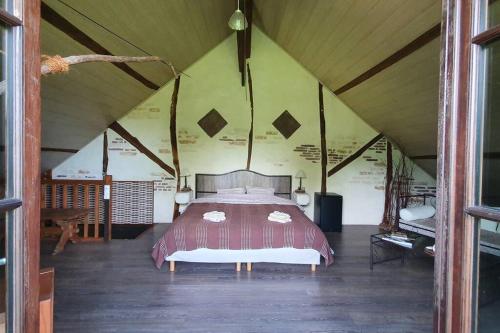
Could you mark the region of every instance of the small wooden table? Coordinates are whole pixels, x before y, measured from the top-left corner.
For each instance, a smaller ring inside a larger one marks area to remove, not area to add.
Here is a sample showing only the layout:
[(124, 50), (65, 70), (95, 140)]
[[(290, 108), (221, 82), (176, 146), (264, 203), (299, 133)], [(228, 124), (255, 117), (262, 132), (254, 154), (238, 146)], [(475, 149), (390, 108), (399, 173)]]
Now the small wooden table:
[(41, 211), (41, 221), (52, 220), (61, 229), (62, 233), (52, 255), (55, 255), (63, 251), (68, 240), (74, 243), (81, 241), (80, 237), (78, 235), (78, 222), (80, 221), (87, 220), (91, 209), (81, 208), (43, 208)]

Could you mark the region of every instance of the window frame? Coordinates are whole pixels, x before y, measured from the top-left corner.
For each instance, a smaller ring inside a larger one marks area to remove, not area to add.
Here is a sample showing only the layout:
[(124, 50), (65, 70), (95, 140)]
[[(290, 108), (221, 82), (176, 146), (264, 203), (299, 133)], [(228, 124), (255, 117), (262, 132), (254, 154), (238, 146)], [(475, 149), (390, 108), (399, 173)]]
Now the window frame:
[(24, 234), (22, 200), (23, 192), (23, 136), (18, 134), (24, 133), (23, 128), (24, 115), (23, 108), (23, 21), (19, 18), (22, 7), (22, 0), (7, 1), (5, 9), (0, 9), (0, 23), (3, 27), (6, 54), (4, 67), (6, 84), (4, 104), (5, 110), (4, 124), (5, 128), (5, 195), (0, 201), (0, 214), (5, 214), (6, 256), (5, 275), (6, 283), (6, 332), (23, 332), (25, 318), (24, 297)]

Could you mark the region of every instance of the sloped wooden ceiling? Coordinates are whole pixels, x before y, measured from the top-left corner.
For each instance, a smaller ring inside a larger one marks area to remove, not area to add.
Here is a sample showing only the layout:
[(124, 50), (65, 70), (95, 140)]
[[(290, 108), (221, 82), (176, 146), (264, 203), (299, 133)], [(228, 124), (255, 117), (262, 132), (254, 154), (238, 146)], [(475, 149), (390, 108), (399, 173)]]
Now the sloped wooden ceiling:
[[(441, 1), (437, 0), (295, 0), (255, 0), (254, 20), (259, 27), (328, 87), (333, 91), (337, 90), (397, 52), (426, 32), (439, 24), (441, 17)], [(369, 124), (389, 137), (410, 156), (436, 155), (437, 127), (439, 59), (440, 46), (439, 38), (435, 38), (414, 52), (354, 87), (337, 95)], [(418, 163), (431, 174), (435, 174), (435, 159), (417, 160)]]
[[(115, 55), (143, 56), (147, 55), (133, 45), (149, 53), (170, 61), (180, 70), (185, 69), (228, 36), (231, 32), (227, 25), (227, 21), (234, 9), (234, 4), (225, 0), (190, 0), (176, 1), (154, 0), (141, 1), (133, 0), (107, 1), (97, 0), (43, 0), (45, 4), (89, 37)], [(42, 83), (42, 148), (42, 169), (50, 169), (68, 157), (71, 153), (59, 151), (63, 149), (78, 150), (99, 134), (111, 123), (152, 94), (154, 90), (111, 64), (95, 63), (73, 66), (69, 73), (44, 77)], [(94, 53), (46, 20), (42, 20), (41, 32), (42, 46), (42, 54), (64, 56)], [(160, 63), (128, 64), (135, 71), (156, 85), (161, 86), (173, 77), (167, 65)], [(57, 151), (51, 151), (54, 147)]]

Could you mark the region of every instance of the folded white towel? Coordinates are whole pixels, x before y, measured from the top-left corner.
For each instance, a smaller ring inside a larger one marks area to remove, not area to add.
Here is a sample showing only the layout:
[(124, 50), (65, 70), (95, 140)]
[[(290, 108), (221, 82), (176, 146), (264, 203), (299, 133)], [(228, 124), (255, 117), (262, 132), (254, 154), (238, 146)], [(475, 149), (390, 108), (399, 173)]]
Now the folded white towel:
[(211, 212), (207, 212), (202, 215), (204, 216), (225, 216), (225, 213), (224, 212), (216, 211), (209, 211)]
[(274, 220), (287, 221), (291, 220), (291, 218), (289, 214), (284, 213), (275, 211), (269, 214), (269, 218), (271, 218)]
[(269, 221), (281, 223), (288, 223), (292, 221), (291, 219), (285, 219), (287, 220), (281, 219), (276, 219), (269, 216), (268, 219)]
[(208, 212), (204, 213), (203, 218), (206, 220), (213, 222), (221, 222), (225, 220), (225, 214), (224, 212), (214, 211), (210, 211), (212, 212)]
[(275, 211), (269, 214), (275, 216), (273, 217), (284, 218), (288, 218), (292, 217), (288, 214), (283, 212), (277, 211)]
[(282, 212), (277, 211), (273, 211), (275, 212), (270, 213), (268, 217), (269, 222), (270, 221), (282, 223), (286, 223), (291, 222), (291, 218), (290, 215)]

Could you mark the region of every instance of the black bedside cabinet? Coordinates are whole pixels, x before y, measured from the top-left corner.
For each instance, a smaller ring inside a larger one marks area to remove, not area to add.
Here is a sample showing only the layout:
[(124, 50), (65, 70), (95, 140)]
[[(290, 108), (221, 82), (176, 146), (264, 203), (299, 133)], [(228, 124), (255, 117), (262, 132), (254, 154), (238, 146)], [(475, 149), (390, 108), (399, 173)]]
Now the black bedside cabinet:
[(323, 194), (317, 191), (314, 196), (314, 222), (319, 226), (322, 231), (327, 232), (342, 232), (342, 204), (343, 200), (342, 196), (335, 193), (327, 193)]

